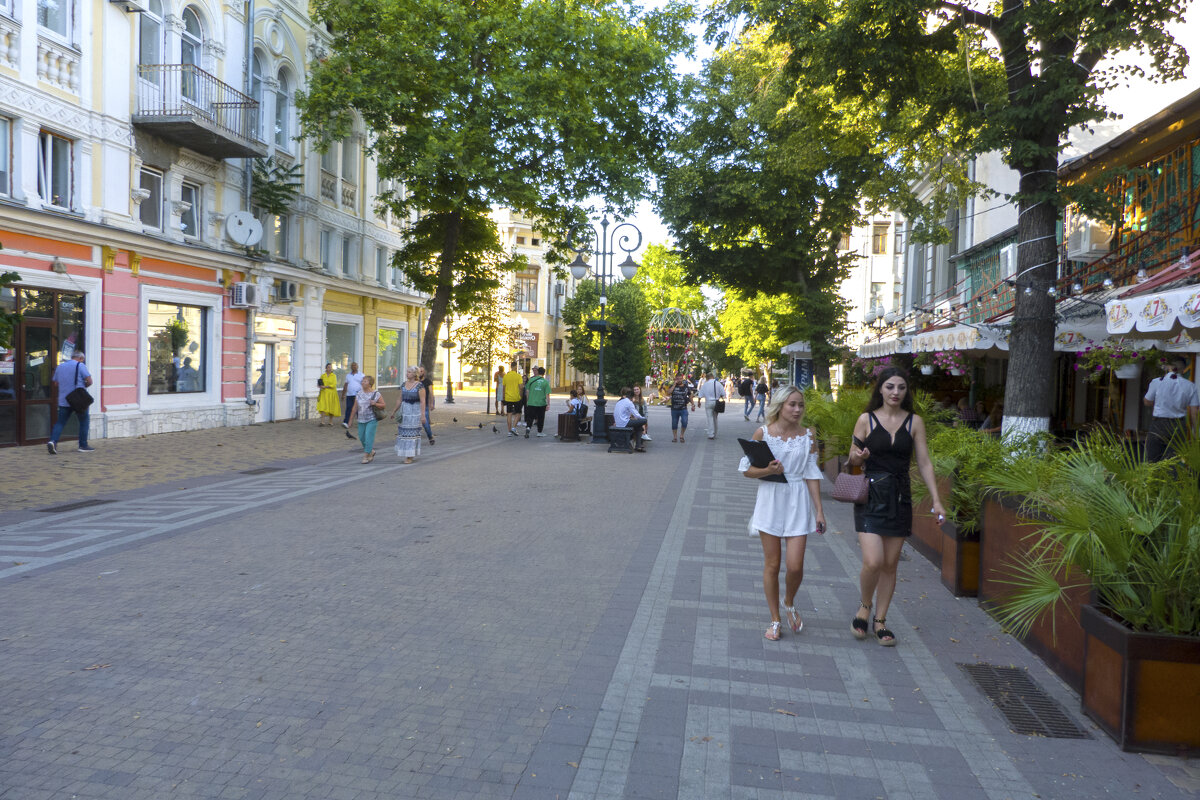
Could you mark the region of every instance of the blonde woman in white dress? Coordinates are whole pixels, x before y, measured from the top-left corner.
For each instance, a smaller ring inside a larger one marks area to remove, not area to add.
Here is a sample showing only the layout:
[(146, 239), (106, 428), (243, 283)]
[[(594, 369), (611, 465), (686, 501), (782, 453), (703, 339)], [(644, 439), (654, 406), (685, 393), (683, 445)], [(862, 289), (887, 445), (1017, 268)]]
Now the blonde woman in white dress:
[(803, 619), (795, 607), (795, 596), (802, 582), (804, 556), (808, 533), (825, 533), (825, 521), (820, 493), (821, 472), (817, 463), (817, 444), (813, 431), (800, 425), (805, 412), (804, 393), (794, 385), (773, 393), (766, 415), (766, 424), (754, 432), (753, 439), (767, 442), (775, 458), (766, 468), (750, 467), (749, 458), (743, 457), (738, 468), (747, 478), (758, 479), (768, 475), (781, 474), (787, 479), (786, 483), (760, 480), (754, 511), (749, 523), (749, 533), (760, 537), (764, 555), (763, 585), (771, 622), (763, 637), (771, 641), (779, 640), (782, 628), (779, 591), (779, 572), (786, 539), (786, 568), (783, 610), (794, 634), (803, 629)]

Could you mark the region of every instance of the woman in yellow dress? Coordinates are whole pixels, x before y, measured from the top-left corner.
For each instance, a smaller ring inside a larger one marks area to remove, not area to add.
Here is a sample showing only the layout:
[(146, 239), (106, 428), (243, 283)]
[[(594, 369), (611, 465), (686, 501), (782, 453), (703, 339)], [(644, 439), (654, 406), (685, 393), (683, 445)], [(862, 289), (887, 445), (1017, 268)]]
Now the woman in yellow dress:
[(318, 382), (320, 386), (317, 409), (321, 416), (320, 426), (332, 426), (334, 419), (341, 416), (342, 412), (337, 387), (338, 383), (336, 375), (333, 371), (331, 363), (326, 363), (324, 372), (319, 377)]

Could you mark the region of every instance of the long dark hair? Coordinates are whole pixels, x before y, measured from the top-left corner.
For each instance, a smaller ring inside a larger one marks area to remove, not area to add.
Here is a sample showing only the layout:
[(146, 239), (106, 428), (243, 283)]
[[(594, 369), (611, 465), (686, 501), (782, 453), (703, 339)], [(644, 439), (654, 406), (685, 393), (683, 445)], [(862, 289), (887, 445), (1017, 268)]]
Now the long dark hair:
[(906, 411), (913, 412), (913, 405), (910, 376), (904, 369), (897, 367), (888, 367), (881, 372), (877, 379), (867, 406), (866, 411), (870, 412), (880, 408), (884, 405), (881, 389), (882, 385), (892, 377), (899, 377), (906, 382), (906, 390), (900, 406)]

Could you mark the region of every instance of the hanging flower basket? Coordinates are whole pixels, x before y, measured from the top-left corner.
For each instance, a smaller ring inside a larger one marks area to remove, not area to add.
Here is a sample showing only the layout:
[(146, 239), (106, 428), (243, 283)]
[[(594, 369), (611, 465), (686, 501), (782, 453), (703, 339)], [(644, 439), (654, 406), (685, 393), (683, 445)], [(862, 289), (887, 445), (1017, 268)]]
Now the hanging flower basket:
[(1122, 380), (1135, 380), (1140, 376), (1141, 368), (1141, 363), (1132, 363), (1114, 368), (1113, 373), (1116, 378)]
[(934, 364), (922, 364), (924, 365), (919, 365), (919, 369), (922, 375), (929, 376), (933, 374), (935, 370)]
[(1112, 370), (1116, 378), (1130, 380), (1138, 377), (1146, 354), (1122, 343), (1107, 342), (1101, 345), (1091, 344), (1076, 355), (1075, 371), (1085, 371), (1085, 379), (1094, 383), (1103, 379), (1108, 371)]

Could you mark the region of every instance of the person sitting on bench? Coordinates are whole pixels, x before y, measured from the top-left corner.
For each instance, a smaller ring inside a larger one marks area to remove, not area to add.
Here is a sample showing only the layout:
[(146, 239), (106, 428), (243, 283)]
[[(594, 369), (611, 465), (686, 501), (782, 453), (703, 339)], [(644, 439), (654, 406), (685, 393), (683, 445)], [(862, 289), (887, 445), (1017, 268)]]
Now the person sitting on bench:
[(632, 399), (633, 391), (631, 387), (624, 387), (621, 392), (621, 398), (614, 407), (614, 426), (620, 428), (628, 427), (632, 429), (631, 440), (635, 452), (646, 452), (642, 441), (642, 432), (646, 424), (646, 418), (638, 413)]
[(570, 390), (570, 396), (567, 401), (570, 411), (577, 417), (578, 432), (582, 434), (590, 432), (590, 419), (588, 415), (589, 408), (586, 403), (584, 397), (574, 388)]

